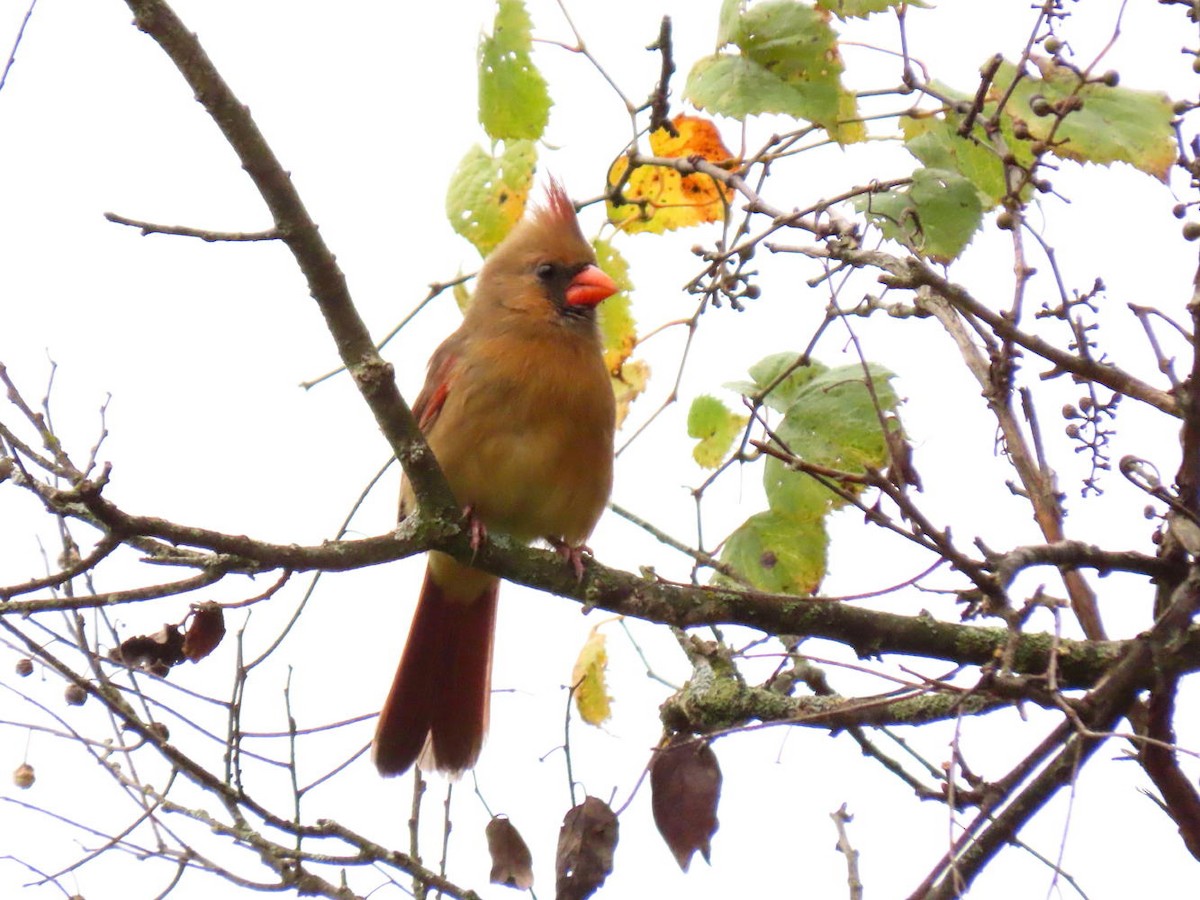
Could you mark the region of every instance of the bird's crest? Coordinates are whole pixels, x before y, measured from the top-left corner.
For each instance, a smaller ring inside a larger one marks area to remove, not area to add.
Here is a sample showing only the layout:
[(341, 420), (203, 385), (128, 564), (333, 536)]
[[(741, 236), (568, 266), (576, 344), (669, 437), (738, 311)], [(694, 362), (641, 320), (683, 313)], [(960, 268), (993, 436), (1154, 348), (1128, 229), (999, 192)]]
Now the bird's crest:
[(552, 177), (546, 191), (545, 205), (538, 209), (537, 217), (550, 225), (557, 227), (574, 228), (578, 227), (576, 214), (574, 205), (561, 182)]

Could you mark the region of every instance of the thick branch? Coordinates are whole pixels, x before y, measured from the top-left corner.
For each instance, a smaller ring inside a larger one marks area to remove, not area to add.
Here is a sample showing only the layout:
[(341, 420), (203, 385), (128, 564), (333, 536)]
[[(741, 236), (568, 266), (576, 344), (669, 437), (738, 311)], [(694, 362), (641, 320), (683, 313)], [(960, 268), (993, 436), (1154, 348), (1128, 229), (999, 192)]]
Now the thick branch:
[(734, 675), (716, 679), (693, 678), (682, 691), (668, 699), (660, 709), (660, 715), (672, 730), (697, 734), (739, 727), (745, 723), (754, 721), (806, 726), (836, 731), (865, 726), (919, 725), (956, 718), (962, 715), (975, 715), (1012, 705), (1013, 699), (980, 693), (918, 691), (899, 696), (872, 697), (814, 696), (791, 697), (740, 682)]
[[(181, 556), (180, 562), (223, 574), (287, 569), (293, 571), (344, 571), (393, 561), (433, 548), (510, 580), (581, 601), (586, 609), (595, 607), (681, 628), (723, 624), (745, 625), (770, 634), (806, 635), (848, 644), (862, 657), (887, 653), (923, 657), (983, 666), (992, 663), (1013, 637), (1007, 629), (943, 622), (925, 614), (908, 616), (866, 609), (839, 602), (754, 591), (676, 584), (612, 569), (590, 560), (579, 580), (555, 553), (522, 547), (502, 537), (493, 537), (477, 550), (455, 520), (413, 514), (395, 532), (362, 539), (326, 542), (315, 546), (276, 544), (151, 517), (128, 514), (101, 496), (99, 483), (87, 481), (66, 492), (44, 485), (40, 496), (55, 513), (84, 519), (125, 542), (138, 543), (149, 537), (173, 546), (197, 547), (214, 555)], [(1016, 644), (1011, 666), (1015, 673), (1040, 675), (1050, 670), (1051, 654), (1057, 651), (1056, 673), (1060, 686), (1070, 689), (1090, 687), (1122, 654), (1129, 642), (1056, 640), (1049, 634), (1026, 634)], [(1109, 565), (1121, 560), (1140, 571), (1146, 560), (1091, 553), (1082, 545), (1067, 544), (1060, 549), (1080, 565)], [(1200, 631), (1179, 648), (1180, 672), (1200, 670)], [(1013, 560), (1019, 566), (1035, 561), (1057, 561), (1058, 545), (1028, 549), (1028, 558)], [(46, 609), (46, 601), (34, 600), (0, 604), (0, 612), (23, 612), (30, 603)], [(1153, 686), (1152, 672), (1146, 671), (1140, 687)]]

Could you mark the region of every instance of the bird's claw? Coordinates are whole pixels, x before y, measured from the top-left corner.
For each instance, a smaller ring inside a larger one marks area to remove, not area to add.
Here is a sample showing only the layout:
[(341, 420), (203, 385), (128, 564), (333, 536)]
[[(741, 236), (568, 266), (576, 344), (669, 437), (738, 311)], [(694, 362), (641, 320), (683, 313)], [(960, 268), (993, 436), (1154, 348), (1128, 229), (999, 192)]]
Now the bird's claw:
[(473, 553), (477, 553), (480, 547), (487, 541), (487, 529), (485, 524), (475, 513), (473, 505), (467, 505), (463, 511), (463, 515), (466, 520), (469, 537), (469, 544)]
[(567, 563), (572, 569), (578, 582), (582, 580), (584, 570), (583, 559), (584, 555), (593, 556), (591, 549), (585, 544), (573, 546), (561, 539), (555, 538), (547, 538), (553, 548)]

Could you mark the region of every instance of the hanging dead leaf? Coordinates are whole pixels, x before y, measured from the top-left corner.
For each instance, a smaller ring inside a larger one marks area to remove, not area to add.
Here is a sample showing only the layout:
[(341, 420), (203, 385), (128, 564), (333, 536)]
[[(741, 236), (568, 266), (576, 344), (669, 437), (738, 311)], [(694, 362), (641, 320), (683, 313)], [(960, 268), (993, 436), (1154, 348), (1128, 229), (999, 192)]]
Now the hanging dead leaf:
[(693, 854), (698, 850), (706, 861), (710, 862), (710, 842), (718, 827), (717, 810), (722, 779), (717, 759), (708, 743), (689, 736), (675, 735), (667, 746), (657, 751), (651, 762), (650, 773), (653, 815), (657, 828), (683, 871), (687, 871)]
[(886, 429), (885, 435), (890, 463), (886, 472), (887, 479), (902, 491), (907, 485), (920, 492), (923, 488), (920, 477), (913, 463), (912, 446), (909, 442), (898, 417), (889, 414), (885, 420)]
[(618, 819), (606, 803), (590, 795), (582, 803), (569, 810), (560, 829), (556, 857), (556, 900), (584, 900), (592, 895), (603, 883), (613, 867), (613, 857), (618, 838)]
[(498, 815), (492, 818), (486, 827), (485, 832), (492, 863), (490, 882), (527, 891), (534, 883), (531, 854), (527, 845), (515, 827), (506, 816)]
[(590, 725), (599, 726), (609, 719), (611, 714), (611, 699), (607, 693), (606, 676), (607, 664), (606, 637), (596, 625), (591, 631), (575, 662), (572, 674), (573, 698), (581, 718)]
[[(670, 167), (643, 165), (630, 172), (622, 190), (626, 203), (618, 205), (608, 202), (608, 219), (623, 230), (632, 233), (647, 231), (657, 233), (723, 219), (731, 191), (721, 182), (705, 174), (683, 174)], [(706, 118), (681, 114), (671, 121), (678, 135), (673, 135), (665, 128), (659, 128), (650, 135), (650, 155), (667, 158), (699, 158), (717, 164), (729, 163), (733, 156), (724, 145), (714, 123)], [(622, 155), (611, 165), (608, 177), (609, 185), (620, 185), (628, 170), (629, 160)]]
[(210, 654), (219, 644), (225, 634), (225, 627), (222, 608), (214, 602), (210, 601), (193, 606), (191, 620), (183, 641), (182, 654), (195, 663)]
[(184, 636), (176, 625), (166, 624), (156, 635), (139, 635), (127, 639), (110, 652), (110, 658), (132, 668), (143, 668), (155, 675), (165, 676), (170, 667), (181, 663), (185, 658), (183, 654)]

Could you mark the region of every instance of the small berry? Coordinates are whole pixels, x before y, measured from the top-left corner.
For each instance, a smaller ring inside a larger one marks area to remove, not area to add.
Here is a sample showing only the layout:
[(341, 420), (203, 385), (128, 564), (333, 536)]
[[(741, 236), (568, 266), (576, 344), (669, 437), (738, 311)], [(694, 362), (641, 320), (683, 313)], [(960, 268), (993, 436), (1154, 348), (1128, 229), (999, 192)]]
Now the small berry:
[(35, 781), (35, 775), (33, 767), (26, 763), (22, 763), (14, 772), (13, 777), (13, 784), (24, 791), (32, 787)]
[(1009, 231), (1013, 230), (1015, 223), (1015, 219), (1012, 213), (1008, 210), (1004, 210), (997, 215), (996, 224), (999, 229)]
[(82, 688), (75, 684), (69, 684), (66, 688), (64, 694), (66, 702), (72, 706), (81, 706), (87, 701), (87, 692)]
[(22, 658), (17, 661), (15, 668), (16, 674), (21, 677), (27, 677), (33, 673), (33, 666), (32, 661), (28, 658)]
[(1196, 222), (1188, 222), (1183, 226), (1182, 233), (1184, 238), (1189, 241), (1194, 241), (1200, 238), (1200, 223)]

